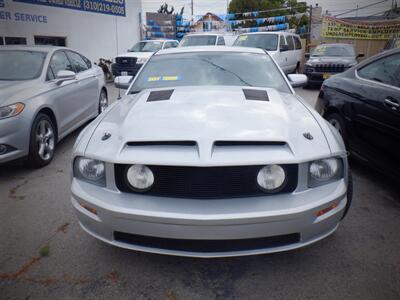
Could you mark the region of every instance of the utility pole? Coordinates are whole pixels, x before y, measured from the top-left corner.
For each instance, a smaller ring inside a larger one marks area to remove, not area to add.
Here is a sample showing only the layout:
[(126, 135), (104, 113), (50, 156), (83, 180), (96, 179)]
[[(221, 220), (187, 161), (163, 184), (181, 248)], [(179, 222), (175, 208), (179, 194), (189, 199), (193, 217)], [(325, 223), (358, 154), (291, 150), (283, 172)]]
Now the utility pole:
[(194, 5), (193, 0), (191, 0), (191, 12), (192, 20), (194, 20)]

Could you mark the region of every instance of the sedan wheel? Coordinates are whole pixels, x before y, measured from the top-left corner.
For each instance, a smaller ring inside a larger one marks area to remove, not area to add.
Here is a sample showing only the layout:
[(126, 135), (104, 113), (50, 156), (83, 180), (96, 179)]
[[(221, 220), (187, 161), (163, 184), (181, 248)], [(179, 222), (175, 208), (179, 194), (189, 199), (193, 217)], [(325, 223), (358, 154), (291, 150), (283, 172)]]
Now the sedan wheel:
[(56, 137), (53, 123), (47, 115), (43, 114), (39, 114), (34, 120), (31, 132), (29, 153), (28, 162), (31, 166), (36, 167), (42, 167), (48, 164), (52, 159), (54, 155), (55, 146), (56, 142)]
[(343, 140), (345, 144), (345, 145), (347, 149), (349, 145), (348, 144), (349, 141), (347, 131), (345, 126), (345, 122), (341, 116), (337, 113), (332, 113), (327, 116), (326, 119), (332, 126), (336, 128), (342, 137)]
[(99, 114), (101, 114), (108, 106), (108, 101), (107, 94), (103, 89), (100, 94), (99, 103)]

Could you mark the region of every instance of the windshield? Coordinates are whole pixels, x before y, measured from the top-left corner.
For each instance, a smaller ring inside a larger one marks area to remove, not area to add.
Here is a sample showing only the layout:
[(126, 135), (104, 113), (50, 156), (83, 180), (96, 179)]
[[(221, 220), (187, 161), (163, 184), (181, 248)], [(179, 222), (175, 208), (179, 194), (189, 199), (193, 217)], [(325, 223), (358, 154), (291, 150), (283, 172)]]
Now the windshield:
[(264, 54), (226, 52), (191, 52), (187, 53), (169, 54), (153, 56), (136, 78), (130, 92), (135, 93), (147, 88), (159, 88), (183, 86), (205, 86), (210, 85), (233, 86), (249, 86), (271, 88), (275, 88), (282, 92), (290, 93), (290, 90), (286, 82), (276, 66), (268, 55)]
[(211, 35), (210, 36), (206, 35), (200, 35), (198, 36), (186, 36), (181, 40), (180, 47), (197, 46), (204, 46), (215, 45), (217, 36)]
[(319, 45), (313, 51), (311, 56), (317, 57), (326, 56), (333, 56), (350, 57), (354, 57), (355, 55), (354, 49), (352, 46), (342, 45)]
[(0, 50), (0, 80), (28, 80), (36, 78), (40, 76), (42, 69), (47, 53), (43, 52), (32, 51), (6, 50)]
[(162, 42), (158, 41), (154, 41), (150, 42), (139, 42), (134, 45), (129, 51), (132, 52), (154, 52), (160, 50), (162, 47)]
[(233, 45), (233, 46), (250, 47), (260, 48), (268, 51), (272, 51), (277, 50), (278, 42), (278, 35), (274, 34), (250, 34), (248, 35), (240, 35), (235, 41)]

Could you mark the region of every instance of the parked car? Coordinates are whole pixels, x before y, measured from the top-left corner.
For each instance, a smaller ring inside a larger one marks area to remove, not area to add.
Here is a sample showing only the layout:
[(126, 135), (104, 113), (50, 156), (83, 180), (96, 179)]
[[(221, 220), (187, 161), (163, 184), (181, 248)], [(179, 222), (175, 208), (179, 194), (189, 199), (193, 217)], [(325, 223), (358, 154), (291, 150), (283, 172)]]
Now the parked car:
[(301, 41), (299, 36), (297, 35), (285, 32), (261, 32), (256, 33), (247, 33), (239, 35), (233, 45), (233, 46), (246, 47), (254, 47), (263, 49), (271, 55), (286, 74), (299, 72), (303, 54)]
[(115, 62), (111, 65), (112, 73), (115, 77), (120, 76), (135, 76), (142, 66), (153, 53), (159, 50), (163, 49), (174, 48), (178, 46), (179, 42), (175, 40), (163, 40), (144, 40), (137, 43), (125, 53), (119, 55), (115, 58)]
[(304, 74), (291, 74), (286, 77), (267, 53), (261, 49), (217, 46), (185, 47), (158, 51), (153, 55), (133, 81), (124, 97), (111, 105), (108, 111), (88, 126), (78, 139), (73, 150), (72, 202), (83, 229), (100, 240), (119, 247), (157, 253), (203, 257), (230, 256), (266, 253), (294, 249), (317, 241), (334, 232), (350, 205), (351, 189), (345, 147), (339, 134), (295, 93), (292, 87), (307, 83)]
[(13, 160), (27, 157), (29, 162), (32, 166), (39, 167), (45, 166), (52, 160), (57, 142), (77, 128), (98, 115), (107, 108), (108, 102), (103, 71), (78, 52), (65, 48), (53, 47), (1, 46), (0, 51), (0, 164)]
[(341, 134), (352, 156), (359, 158), (370, 166), (397, 179), (400, 177), (400, 58), (400, 48), (381, 53), (366, 60), (354, 67), (324, 82), (321, 89), (317, 103), (317, 108), (321, 115), (329, 121)]
[[(193, 33), (191, 34), (186, 34), (182, 39), (179, 44), (179, 47), (200, 46), (216, 46), (214, 45), (222, 46), (226, 45), (224, 36), (223, 34), (213, 33)], [(231, 39), (228, 40), (231, 41)]]
[(307, 75), (309, 85), (320, 85), (326, 79), (336, 74), (341, 73), (350, 68), (358, 63), (357, 59), (364, 56), (363, 54), (356, 54), (354, 46), (350, 44), (338, 43), (333, 44), (323, 44), (319, 45), (314, 49), (305, 65), (305, 69), (304, 74)]

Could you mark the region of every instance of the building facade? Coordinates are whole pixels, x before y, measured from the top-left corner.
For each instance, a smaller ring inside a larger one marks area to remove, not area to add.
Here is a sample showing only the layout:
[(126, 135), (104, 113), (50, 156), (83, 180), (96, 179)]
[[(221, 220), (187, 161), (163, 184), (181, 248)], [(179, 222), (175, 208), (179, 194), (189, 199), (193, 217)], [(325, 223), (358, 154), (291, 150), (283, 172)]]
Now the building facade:
[(95, 62), (100, 58), (112, 59), (119, 53), (124, 52), (140, 39), (141, 17), (141, 0), (0, 0), (0, 45), (14, 44), (41, 45), (47, 44), (70, 47), (80, 52)]

